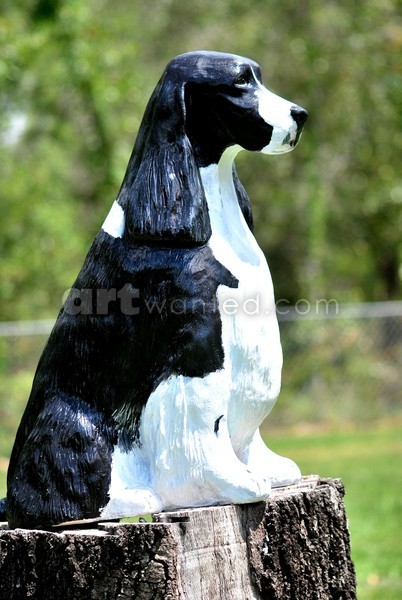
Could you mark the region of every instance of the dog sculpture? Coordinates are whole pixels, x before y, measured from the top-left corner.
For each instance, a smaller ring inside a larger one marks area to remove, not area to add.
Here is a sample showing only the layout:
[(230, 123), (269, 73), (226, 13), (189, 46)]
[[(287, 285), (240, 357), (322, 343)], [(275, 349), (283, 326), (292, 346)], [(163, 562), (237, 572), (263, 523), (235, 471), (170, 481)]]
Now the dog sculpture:
[(11, 527), (39, 527), (111, 519), (177, 508), (229, 503), (248, 503), (266, 499), (272, 487), (299, 481), (300, 471), (291, 460), (278, 456), (264, 445), (258, 429), (273, 406), (280, 390), (282, 357), (272, 282), (266, 261), (253, 235), (251, 206), (232, 163), (239, 149), (274, 154), (288, 152), (296, 146), (308, 113), (303, 109), (273, 94), (262, 85), (259, 65), (249, 59), (217, 52), (191, 52), (174, 58), (167, 67), (148, 104), (119, 194), (92, 246), (68, 298), (62, 308), (39, 363), (27, 407), (18, 430), (8, 472), (7, 518)]

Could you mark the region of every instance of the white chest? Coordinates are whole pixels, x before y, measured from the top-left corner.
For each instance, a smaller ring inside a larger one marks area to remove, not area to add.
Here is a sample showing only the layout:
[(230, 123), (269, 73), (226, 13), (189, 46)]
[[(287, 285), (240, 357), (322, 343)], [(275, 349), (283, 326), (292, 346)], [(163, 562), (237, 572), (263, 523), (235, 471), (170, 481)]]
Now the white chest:
[(228, 371), (231, 384), (228, 423), (234, 445), (243, 445), (252, 430), (256, 428), (271, 409), (280, 391), (282, 358), (278, 324), (276, 318), (274, 292), (270, 272), (265, 258), (241, 213), (232, 179), (232, 166), (228, 165), (212, 165), (200, 171), (207, 199), (211, 222), (212, 234), (209, 244), (216, 258), (240, 281), (237, 289), (222, 286), (217, 290), (222, 322), (222, 338), (225, 355), (224, 370)]

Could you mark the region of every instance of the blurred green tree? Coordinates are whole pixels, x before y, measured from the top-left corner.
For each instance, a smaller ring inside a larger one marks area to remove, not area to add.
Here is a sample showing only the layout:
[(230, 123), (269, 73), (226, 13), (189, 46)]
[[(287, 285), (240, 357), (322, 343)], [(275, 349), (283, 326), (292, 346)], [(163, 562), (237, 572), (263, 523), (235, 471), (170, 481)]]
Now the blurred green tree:
[(179, 1), (97, 0), (4, 0), (0, 15), (0, 174), (1, 178), (0, 261), (0, 320), (55, 316), (64, 290), (73, 282), (92, 239), (118, 190), (145, 105), (166, 63), (176, 54), (193, 49), (214, 49), (247, 55), (261, 63), (267, 87), (309, 109), (311, 116), (301, 143), (294, 154), (276, 157), (240, 155), (237, 167), (254, 206), (257, 238), (269, 258), (278, 297), (294, 302), (299, 298), (335, 298), (339, 301), (395, 299), (401, 295), (402, 228), (402, 187), (400, 161), (402, 146), (401, 114), (402, 82), (400, 55), (402, 44), (402, 23), (397, 0), (370, 0), (284, 3), (279, 1), (199, 0), (186, 4)]

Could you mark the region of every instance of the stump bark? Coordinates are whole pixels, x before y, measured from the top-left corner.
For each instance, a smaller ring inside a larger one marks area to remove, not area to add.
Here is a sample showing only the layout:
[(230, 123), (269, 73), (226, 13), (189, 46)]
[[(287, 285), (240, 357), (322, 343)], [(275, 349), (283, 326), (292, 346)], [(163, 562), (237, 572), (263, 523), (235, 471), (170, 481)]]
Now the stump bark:
[(106, 599), (171, 600), (291, 600), (351, 600), (356, 598), (356, 584), (354, 567), (350, 555), (350, 542), (343, 500), (344, 490), (341, 480), (309, 476), (298, 485), (275, 490), (266, 502), (247, 505), (233, 505), (176, 511), (154, 515), (154, 523), (102, 523), (97, 528), (57, 531), (9, 530), (5, 523), (0, 533), (0, 600)]

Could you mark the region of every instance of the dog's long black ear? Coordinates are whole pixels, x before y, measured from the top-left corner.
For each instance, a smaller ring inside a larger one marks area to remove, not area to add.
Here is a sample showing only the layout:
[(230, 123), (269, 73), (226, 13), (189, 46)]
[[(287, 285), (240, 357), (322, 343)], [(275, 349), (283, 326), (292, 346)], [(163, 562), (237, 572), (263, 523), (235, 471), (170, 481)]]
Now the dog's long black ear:
[(118, 201), (125, 211), (126, 219), (125, 235), (132, 241), (182, 245), (206, 244), (211, 234), (211, 230), (207, 204), (198, 169), (195, 162), (191, 145), (185, 131), (185, 83), (178, 81), (166, 71), (153, 93), (146, 109), (133, 152), (118, 197)]
[(246, 191), (241, 182), (237, 174), (234, 164), (232, 174), (234, 185), (238, 200), (241, 210), (250, 230), (253, 232), (254, 228), (252, 211), (251, 204)]

